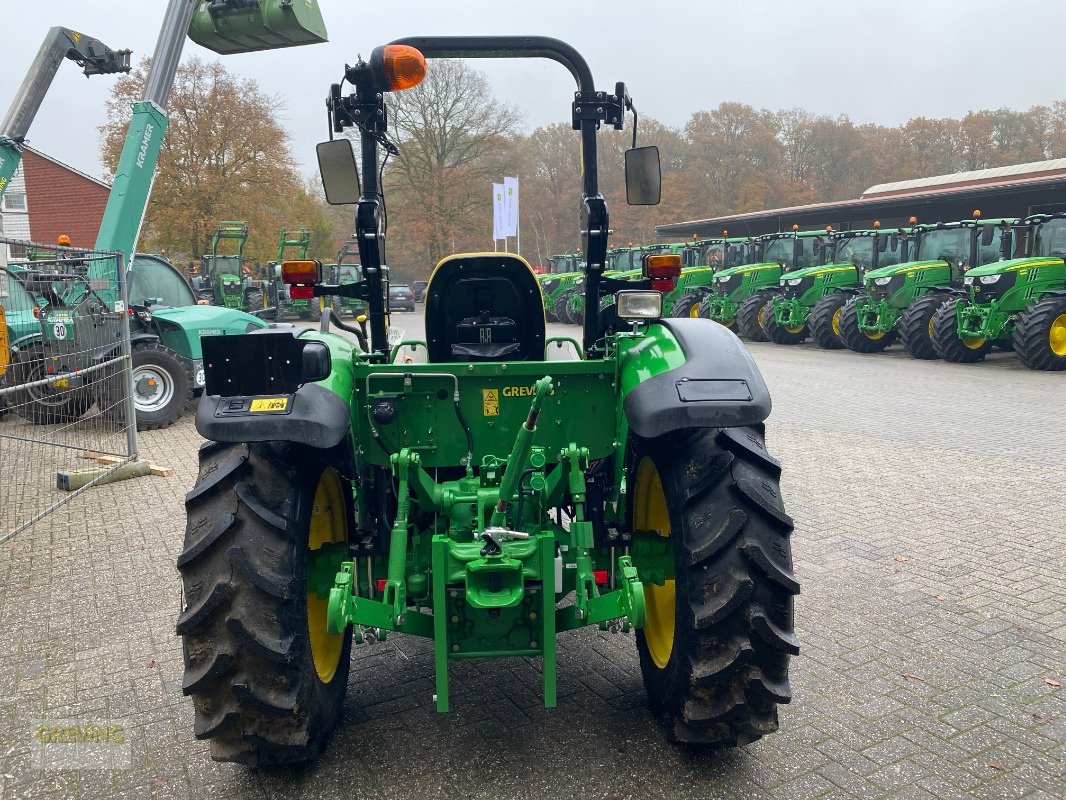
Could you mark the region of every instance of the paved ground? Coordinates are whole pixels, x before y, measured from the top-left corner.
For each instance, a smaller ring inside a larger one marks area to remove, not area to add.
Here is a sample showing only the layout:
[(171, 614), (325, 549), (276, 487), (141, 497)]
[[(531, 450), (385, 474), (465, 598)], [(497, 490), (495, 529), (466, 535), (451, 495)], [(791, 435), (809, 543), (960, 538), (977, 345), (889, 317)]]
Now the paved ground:
[[(404, 797), (551, 798), (1062, 797), (1064, 721), (1066, 630), (1066, 424), (1062, 410), (1066, 376), (1025, 371), (1007, 353), (971, 367), (917, 362), (893, 351), (877, 357), (755, 344), (751, 347), (776, 397), (769, 444), (785, 465), (786, 502), (798, 523), (792, 546), (803, 589), (795, 610), (803, 652), (793, 663), (794, 704), (783, 709), (781, 732), (737, 752), (696, 755), (667, 746), (647, 710), (632, 638), (585, 631), (566, 636), (560, 655), (560, 708), (538, 708), (538, 673), (532, 662), (462, 662), (453, 669), (455, 712), (438, 716), (431, 708), (432, 660), (425, 642), (400, 636), (356, 651), (344, 720), (323, 759), (308, 769), (278, 773), (214, 764), (192, 734), (192, 706), (180, 695), (181, 655), (173, 630), (180, 587), (174, 565), (183, 534), (182, 496), (192, 483), (197, 436), (189, 421), (142, 437), (147, 456), (176, 468), (174, 475), (97, 488), (46, 525), (37, 525), (0, 549), (0, 797)], [(30, 763), (36, 720), (125, 721), (132, 769), (46, 773)], [(418, 333), (419, 318), (403, 314), (409, 334)]]

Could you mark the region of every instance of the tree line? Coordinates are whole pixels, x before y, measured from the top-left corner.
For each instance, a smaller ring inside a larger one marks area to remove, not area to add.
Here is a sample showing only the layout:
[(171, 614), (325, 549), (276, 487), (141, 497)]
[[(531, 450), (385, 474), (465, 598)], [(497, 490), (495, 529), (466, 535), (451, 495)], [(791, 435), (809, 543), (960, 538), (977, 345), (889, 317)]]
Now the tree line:
[[(816, 115), (802, 109), (768, 110), (733, 101), (693, 113), (682, 127), (672, 127), (642, 115), (639, 125), (640, 143), (659, 145), (663, 172), (663, 201), (657, 208), (630, 207), (625, 204), (622, 164), (632, 133), (603, 130), (599, 136), (600, 184), (611, 210), (612, 245), (652, 241), (657, 224), (856, 197), (873, 184), (1066, 156), (1066, 100), (1022, 110), (1002, 109), (973, 111), (961, 118), (915, 118), (897, 126), (854, 122), (846, 116)], [(387, 260), (399, 279), (421, 279), (447, 253), (491, 249), (491, 184), (507, 174), (521, 179), (521, 253), (534, 264), (578, 247), (581, 161), (577, 135), (566, 121), (524, 132), (522, 113), (494, 96), (484, 74), (463, 61), (436, 61), (420, 86), (389, 98), (390, 130), (401, 149), (383, 168), (389, 222)], [(235, 78), (219, 63), (192, 59), (179, 70), (170, 107), (171, 119), (140, 247), (196, 257), (205, 250), (217, 220), (247, 219), (252, 232), (246, 254), (261, 261), (273, 258), (278, 227), (308, 224), (315, 231), (313, 255), (328, 260), (352, 228), (353, 208), (325, 208), (317, 184), (300, 176), (288, 131), (262, 109), (282, 107), (278, 98), (267, 96), (254, 81)], [(109, 122), (103, 129), (103, 162), (113, 173), (122, 144), (131, 101), (139, 96), (147, 63), (117, 82), (108, 106)]]

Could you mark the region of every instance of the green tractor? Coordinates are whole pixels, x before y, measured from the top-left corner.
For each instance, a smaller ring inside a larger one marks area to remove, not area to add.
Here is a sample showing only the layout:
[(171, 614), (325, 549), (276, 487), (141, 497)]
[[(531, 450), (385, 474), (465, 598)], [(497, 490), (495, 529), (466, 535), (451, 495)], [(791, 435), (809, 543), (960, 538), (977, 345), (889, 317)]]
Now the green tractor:
[(747, 237), (727, 238), (727, 230), (724, 237), (695, 240), (685, 247), (682, 272), (676, 289), (664, 297), (664, 313), (676, 317), (701, 317), (703, 304), (713, 290), (713, 278), (716, 271), (735, 266), (741, 263)]
[[(340, 285), (359, 284), (363, 278), (359, 260), (358, 243), (353, 236), (344, 242), (338, 252), (336, 264), (323, 265), (325, 278), (328, 283)], [(346, 314), (354, 318), (367, 314), (368, 306), (366, 300), (357, 297), (335, 296), (328, 299), (333, 314), (338, 318)]]
[[(698, 316), (699, 303), (695, 300), (701, 288), (710, 286), (714, 269), (698, 261), (701, 252), (694, 248), (690, 242), (646, 246), (645, 253), (672, 253), (682, 255), (682, 269), (675, 288), (663, 296), (663, 315), (667, 317), (684, 316)], [(678, 302), (684, 298), (683, 304)]]
[(281, 264), (285, 261), (290, 250), (295, 251), (290, 256), (297, 260), (307, 259), (311, 238), (311, 230), (307, 225), (292, 229), (280, 229), (276, 260), (268, 265), (269, 282), (267, 296), (269, 307), (274, 309), (272, 319), (282, 319), (287, 315), (294, 315), (303, 320), (310, 319), (316, 321), (321, 317), (322, 305), (319, 299), (294, 299), (289, 297), (286, 284), (281, 280)]
[(869, 271), (865, 274), (863, 292), (847, 300), (840, 310), (839, 337), (850, 350), (862, 353), (881, 352), (899, 339), (912, 358), (933, 359), (938, 357), (933, 344), (933, 319), (940, 306), (951, 297), (952, 290), (963, 287), (963, 275), (967, 269), (1008, 258), (1003, 248), (1009, 245), (1011, 236), (1004, 237), (1004, 220), (983, 220), (977, 210), (972, 219), (955, 222), (915, 225), (911, 230), (908, 260)]
[(548, 259), (548, 272), (537, 277), (544, 297), (545, 312), (548, 321), (564, 321), (557, 312), (557, 305), (561, 296), (570, 289), (583, 274), (584, 265), (582, 254), (560, 254)]
[(827, 228), (824, 264), (787, 272), (781, 277), (779, 291), (771, 300), (772, 313), (768, 310), (763, 319), (763, 328), (768, 340), (780, 344), (799, 344), (809, 336), (823, 349), (839, 349), (845, 346), (839, 335), (839, 324), (842, 307), (849, 298), (861, 292), (863, 275), (882, 266), (889, 266), (906, 260), (907, 239), (902, 232), (880, 231), (880, 223), (875, 222), (872, 230), (837, 231)]
[[(799, 648), (793, 629), (792, 521), (781, 502), (779, 463), (766, 451), (763, 425), (771, 400), (757, 367), (732, 332), (702, 319), (660, 319), (661, 294), (672, 289), (681, 265), (676, 255), (648, 264), (644, 281), (616, 282), (603, 276), (610, 219), (598, 185), (597, 128), (620, 127), (632, 102), (623, 84), (597, 92), (586, 61), (570, 45), (545, 37), (421, 37), (386, 45), (344, 71), (351, 95), (335, 84), (328, 98), (333, 133), (357, 126), (362, 163), (357, 170), (350, 138), (336, 138), (317, 147), (326, 196), (332, 204), (354, 204), (363, 278), (359, 286), (322, 285), (302, 264), (283, 272), (297, 296), (366, 295), (370, 304), (368, 336), (290, 329), (205, 341), (208, 389), (196, 418), (203, 437), (197, 483), (186, 498), (187, 530), (178, 565), (184, 587), (176, 631), (183, 637), (184, 693), (193, 699), (196, 737), (209, 740), (213, 758), (262, 765), (306, 761), (320, 753), (345, 704), (353, 646), (400, 632), (432, 641), (435, 709), (451, 709), (450, 667), (461, 660), (509, 657), (534, 660), (545, 707), (556, 707), (559, 637), (587, 625), (612, 633), (636, 629), (636, 651), (650, 708), (675, 743), (718, 748), (744, 745), (778, 729), (778, 705), (789, 702), (788, 664)], [(538, 57), (560, 61), (578, 81), (572, 118), (582, 146), (582, 221), (586, 285), (582, 350), (575, 361), (548, 361), (542, 297), (530, 265), (517, 255), (484, 253), (450, 256), (438, 263), (426, 293), (426, 364), (393, 363), (382, 281), (380, 151), (396, 147), (386, 127), (388, 91), (417, 84), (424, 68), (419, 52), (429, 58)], [(626, 152), (628, 201), (650, 205), (659, 199), (658, 153), (647, 146)], [(600, 297), (620, 292), (609, 314), (600, 315)], [(524, 660), (514, 667), (535, 674)]]
[[(210, 254), (202, 256), (200, 274), (193, 279), (192, 285), (198, 301), (226, 308), (252, 312), (266, 308), (264, 288), (248, 278), (244, 264), (243, 251), (248, 235), (248, 223), (236, 221), (223, 221), (218, 224), (212, 236)], [(234, 242), (236, 253), (220, 254), (220, 245), (226, 241)]]
[(996, 343), (1014, 350), (1024, 364), (1033, 369), (1055, 371), (1066, 369), (1066, 218), (1065, 212), (1029, 216), (1021, 227), (1026, 233), (1026, 257), (1011, 259), (1008, 231), (1003, 232), (1005, 259), (969, 269), (964, 276), (964, 290), (941, 305), (933, 319), (932, 339), (937, 354), (948, 362), (965, 363), (980, 361)]
[[(555, 307), (556, 316), (560, 321), (570, 324), (582, 324), (585, 304), (585, 278), (581, 276), (572, 282), (569, 288), (558, 296)], [(629, 275), (636, 274), (641, 270), (642, 257), (644, 249), (638, 246), (629, 245), (625, 247), (608, 250), (604, 276), (624, 280)]]
[(770, 302), (778, 290), (782, 273), (820, 264), (823, 236), (823, 231), (799, 231), (795, 224), (791, 232), (766, 234), (756, 238), (746, 254), (753, 261), (717, 271), (713, 280), (714, 292), (707, 297), (700, 314), (736, 331), (750, 341), (768, 341), (762, 324)]

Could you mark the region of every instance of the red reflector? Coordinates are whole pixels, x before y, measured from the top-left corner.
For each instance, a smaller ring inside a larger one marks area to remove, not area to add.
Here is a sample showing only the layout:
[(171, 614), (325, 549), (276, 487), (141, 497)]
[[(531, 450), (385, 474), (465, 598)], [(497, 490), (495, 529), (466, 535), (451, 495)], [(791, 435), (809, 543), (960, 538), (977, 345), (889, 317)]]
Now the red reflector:
[(593, 572), (596, 585), (602, 586), (607, 584), (608, 580), (608, 570), (594, 570)]
[(387, 579), (383, 578), (379, 578), (376, 582), (376, 589), (378, 594), (383, 594), (387, 583)]
[(313, 286), (309, 285), (291, 285), (289, 292), (291, 299), (310, 300), (314, 298)]
[(672, 291), (676, 288), (676, 278), (658, 278), (652, 277), (650, 283), (653, 290), (665, 293)]

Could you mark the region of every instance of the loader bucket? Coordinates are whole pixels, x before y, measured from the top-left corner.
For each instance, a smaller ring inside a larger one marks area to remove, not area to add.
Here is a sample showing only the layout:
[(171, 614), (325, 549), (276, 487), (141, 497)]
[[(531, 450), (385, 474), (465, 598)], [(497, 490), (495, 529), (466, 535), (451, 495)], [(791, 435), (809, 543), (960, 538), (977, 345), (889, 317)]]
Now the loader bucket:
[(202, 0), (196, 9), (188, 34), (193, 41), (220, 54), (240, 53), (326, 42), (328, 38), (327, 33), (317, 0), (261, 0), (255, 4), (243, 0)]

